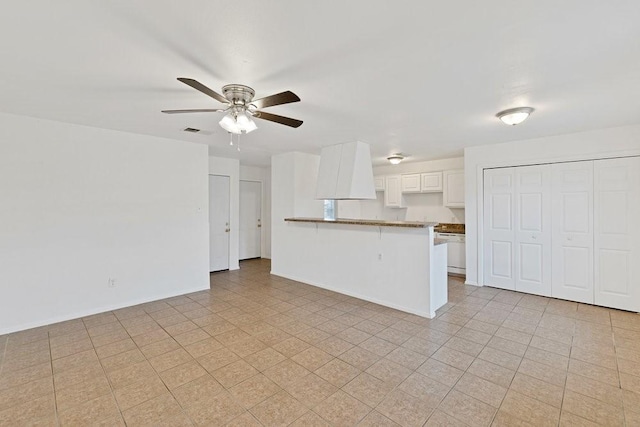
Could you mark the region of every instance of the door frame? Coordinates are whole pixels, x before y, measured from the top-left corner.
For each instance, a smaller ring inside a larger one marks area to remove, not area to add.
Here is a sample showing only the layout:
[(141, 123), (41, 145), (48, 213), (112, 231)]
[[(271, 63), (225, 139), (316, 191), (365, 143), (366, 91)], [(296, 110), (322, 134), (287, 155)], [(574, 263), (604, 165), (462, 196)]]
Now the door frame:
[[(239, 179), (238, 184), (238, 196), (240, 199), (240, 184), (242, 181), (249, 182), (256, 182), (260, 184), (260, 218), (262, 226), (260, 237), (260, 258), (264, 258), (262, 257), (265, 252), (264, 223), (263, 219), (264, 217), (265, 209), (264, 184), (263, 180), (255, 179)], [(238, 206), (238, 217), (240, 217), (240, 206)], [(240, 224), (238, 224), (238, 229), (239, 231)]]

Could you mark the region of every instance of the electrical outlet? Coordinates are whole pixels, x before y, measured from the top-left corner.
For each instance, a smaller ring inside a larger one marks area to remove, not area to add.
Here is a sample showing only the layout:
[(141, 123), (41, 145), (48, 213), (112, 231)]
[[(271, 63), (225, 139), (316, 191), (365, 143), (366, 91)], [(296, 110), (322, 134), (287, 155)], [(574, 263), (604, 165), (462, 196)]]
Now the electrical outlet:
[(108, 287), (113, 288), (116, 286), (116, 280), (113, 278), (109, 278), (108, 281)]

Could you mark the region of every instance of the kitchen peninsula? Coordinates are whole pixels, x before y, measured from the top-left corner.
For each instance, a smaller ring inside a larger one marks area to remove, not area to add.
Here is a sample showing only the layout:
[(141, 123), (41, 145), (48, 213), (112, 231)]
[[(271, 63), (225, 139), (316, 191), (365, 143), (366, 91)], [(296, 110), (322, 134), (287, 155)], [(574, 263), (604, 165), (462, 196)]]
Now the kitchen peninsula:
[(296, 260), (295, 265), (289, 265), (286, 273), (275, 271), (271, 273), (428, 318), (434, 318), (436, 310), (447, 302), (446, 245), (434, 241), (434, 227), (438, 223), (403, 221), (390, 221), (351, 219), (326, 220), (321, 218), (292, 217), (284, 218), (289, 250), (296, 252), (282, 255)]

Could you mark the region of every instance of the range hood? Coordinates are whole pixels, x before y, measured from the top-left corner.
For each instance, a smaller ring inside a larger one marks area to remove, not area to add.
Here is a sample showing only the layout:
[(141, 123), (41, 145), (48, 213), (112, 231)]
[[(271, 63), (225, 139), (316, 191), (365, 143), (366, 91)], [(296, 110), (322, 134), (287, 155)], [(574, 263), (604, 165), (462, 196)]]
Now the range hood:
[(353, 200), (376, 199), (372, 165), (369, 145), (363, 142), (353, 142), (329, 146), (322, 149), (317, 184), (316, 199), (333, 200)]

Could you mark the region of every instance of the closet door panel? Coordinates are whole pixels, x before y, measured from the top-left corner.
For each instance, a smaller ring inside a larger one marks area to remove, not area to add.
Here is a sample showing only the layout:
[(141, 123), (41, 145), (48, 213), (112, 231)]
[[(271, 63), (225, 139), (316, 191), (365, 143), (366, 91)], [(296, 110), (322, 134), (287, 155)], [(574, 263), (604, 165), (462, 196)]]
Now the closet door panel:
[(561, 163), (551, 165), (552, 174), (552, 293), (553, 297), (588, 303), (594, 303), (593, 268), (593, 162), (588, 160), (583, 162)]
[(515, 192), (516, 196), (515, 215), (515, 271), (516, 275), (515, 284), (515, 290), (540, 295), (551, 296), (551, 192), (550, 165), (515, 167)]
[(488, 169), (484, 171), (484, 223), (483, 227), (484, 235), (484, 284), (490, 286), (506, 289), (515, 289), (514, 263), (514, 212), (513, 208), (514, 202), (514, 172), (512, 167), (503, 169)]
[(595, 304), (627, 310), (640, 311), (640, 276), (639, 272), (640, 256), (640, 230), (637, 221), (640, 216), (640, 156), (616, 159), (598, 160), (594, 162), (595, 235), (594, 243), (595, 257)]

